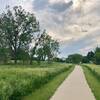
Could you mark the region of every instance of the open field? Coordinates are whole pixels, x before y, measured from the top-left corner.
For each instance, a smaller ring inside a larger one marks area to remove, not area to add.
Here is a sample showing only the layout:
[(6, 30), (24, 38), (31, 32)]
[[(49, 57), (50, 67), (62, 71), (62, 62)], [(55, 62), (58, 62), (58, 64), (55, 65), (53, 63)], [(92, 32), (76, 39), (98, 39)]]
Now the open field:
[(94, 65), (90, 64), (92, 65), (87, 64), (87, 65), (84, 66), (86, 67), (83, 67), (86, 78), (88, 83), (96, 98), (96, 100), (100, 100), (100, 65)]
[(35, 68), (39, 66), (36, 66), (34, 67), (26, 65), (27, 66), (19, 65), (1, 65), (0, 68), (0, 100), (19, 100), (20, 98), (21, 97), (27, 95), (33, 91), (34, 91), (42, 86), (59, 74), (68, 70), (69, 70), (70, 66), (66, 64), (52, 63), (54, 64), (48, 65), (45, 64), (45, 67), (42, 66), (42, 68)]
[(58, 75), (52, 80), (40, 88), (38, 89), (28, 96), (26, 96), (23, 98), (21, 99), (24, 100), (34, 100), (32, 99), (37, 100), (49, 100), (59, 86), (72, 71), (73, 71), (74, 67), (73, 65), (73, 67), (69, 69), (69, 70), (62, 73)]

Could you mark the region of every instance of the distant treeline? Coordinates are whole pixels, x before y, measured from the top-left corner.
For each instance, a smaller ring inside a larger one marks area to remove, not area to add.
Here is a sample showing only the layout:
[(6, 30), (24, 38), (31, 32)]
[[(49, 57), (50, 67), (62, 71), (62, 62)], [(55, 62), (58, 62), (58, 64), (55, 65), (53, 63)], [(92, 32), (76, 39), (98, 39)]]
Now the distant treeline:
[(77, 64), (82, 63), (89, 63), (100, 64), (100, 48), (98, 47), (93, 51), (88, 52), (86, 56), (84, 56), (80, 54), (73, 54), (68, 56), (68, 58), (64, 59), (59, 58), (55, 58), (54, 60), (60, 62), (64, 62)]
[(14, 61), (15, 65), (18, 61), (27, 62), (31, 64), (33, 64), (32, 63), (34, 59), (40, 63), (40, 61), (44, 61), (47, 60), (48, 62), (52, 61), (53, 58), (58, 54), (59, 50), (59, 44), (57, 40), (52, 39), (52, 37), (51, 36), (47, 34), (46, 30), (42, 31), (41, 32), (39, 23), (34, 15), (30, 13), (25, 11), (21, 6), (16, 6), (12, 8), (11, 10), (9, 6), (7, 6), (6, 11), (0, 14), (0, 63), (8, 63), (12, 61), (12, 62)]

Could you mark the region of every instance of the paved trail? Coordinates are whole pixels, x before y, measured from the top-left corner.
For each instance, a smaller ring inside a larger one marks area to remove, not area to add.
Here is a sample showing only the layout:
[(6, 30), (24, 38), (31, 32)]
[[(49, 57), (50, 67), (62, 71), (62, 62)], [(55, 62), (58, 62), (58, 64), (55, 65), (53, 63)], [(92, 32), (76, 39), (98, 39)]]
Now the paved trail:
[(80, 66), (76, 66), (74, 70), (69, 76), (61, 85), (57, 90), (53, 96), (50, 100), (96, 100), (89, 87), (86, 81), (82, 68)]

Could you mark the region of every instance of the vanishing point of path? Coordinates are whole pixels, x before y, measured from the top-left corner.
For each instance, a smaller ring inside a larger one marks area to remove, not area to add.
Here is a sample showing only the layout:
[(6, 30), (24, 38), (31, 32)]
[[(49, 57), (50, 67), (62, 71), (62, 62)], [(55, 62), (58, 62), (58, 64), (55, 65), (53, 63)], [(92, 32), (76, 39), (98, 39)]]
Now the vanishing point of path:
[(77, 65), (74, 70), (69, 76), (61, 85), (57, 90), (50, 100), (96, 100), (93, 94), (92, 93), (90, 88), (89, 87), (85, 78), (85, 76), (81, 67)]

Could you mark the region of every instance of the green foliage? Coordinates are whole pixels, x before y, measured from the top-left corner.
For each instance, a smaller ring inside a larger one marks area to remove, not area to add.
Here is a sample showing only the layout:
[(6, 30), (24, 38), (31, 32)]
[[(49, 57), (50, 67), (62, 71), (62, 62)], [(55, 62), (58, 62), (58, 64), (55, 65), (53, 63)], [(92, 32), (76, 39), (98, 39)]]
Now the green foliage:
[(64, 63), (68, 61), (65, 61), (65, 59), (57, 57), (55, 57), (54, 56), (53, 61), (58, 62), (63, 62)]
[(28, 50), (29, 45), (32, 41), (34, 36), (34, 32), (38, 31), (39, 29), (39, 24), (36, 19), (34, 15), (35, 14), (29, 14), (31, 13), (27, 12), (23, 9), (22, 8), (21, 6), (15, 6), (12, 11), (9, 7), (7, 7), (7, 11), (1, 14), (0, 17), (0, 35), (3, 39), (1, 40), (5, 40), (6, 46), (8, 46), (10, 48), (12, 57), (14, 58), (16, 64), (17, 62), (17, 53), (20, 48), (22, 49), (23, 48), (27, 48)]
[(99, 64), (100, 66), (100, 52), (97, 52), (95, 55), (95, 60), (96, 64)]
[[(3, 49), (9, 49), (9, 53), (11, 57), (15, 62), (15, 64), (16, 64), (18, 60), (22, 60), (24, 62), (26, 60), (30, 60), (30, 64), (32, 64), (33, 59), (36, 55), (38, 59), (37, 59), (39, 63), (42, 60), (48, 59), (48, 61), (52, 61), (51, 60), (58, 52), (59, 47), (59, 43), (46, 33), (46, 31), (45, 31), (42, 33), (41, 33), (39, 25), (39, 23), (34, 15), (30, 13), (25, 11), (21, 6), (16, 6), (11, 9), (10, 9), (9, 5), (6, 9), (6, 11), (1, 14), (0, 15), (0, 49), (4, 47), (6, 47)], [(4, 54), (7, 52), (0, 51)], [(5, 57), (1, 56), (2, 59), (5, 59), (3, 58)]]
[(38, 61), (42, 61), (40, 60), (45, 61), (47, 59), (49, 63), (52, 59), (53, 60), (54, 57), (58, 54), (59, 50), (59, 44), (56, 40), (52, 39), (52, 37), (47, 34), (45, 30), (42, 35), (41, 40), (39, 44), (37, 49), (36, 50), (36, 54), (38, 58)]
[(91, 63), (100, 64), (100, 48), (98, 46), (93, 53), (93, 51), (88, 52), (87, 56), (85, 57), (83, 57), (83, 61), (81, 62), (85, 63), (89, 63), (87, 62)]
[(53, 78), (54, 76), (58, 75), (58, 74), (63, 72), (69, 69), (69, 67), (65, 65), (62, 64), (62, 67), (57, 67), (55, 64), (49, 68), (48, 67), (46, 68), (5, 68), (7, 67), (3, 68), (0, 68), (0, 100), (19, 100), (21, 96), (23, 96), (29, 94), (30, 92), (35, 90), (43, 85)]
[(18, 51), (17, 55), (18, 53), (17, 58), (18, 60), (23, 61), (23, 65), (26, 61), (26, 64), (28, 64), (30, 57), (28, 51), (26, 51), (22, 49), (18, 50)]
[(95, 51), (95, 63), (100, 65), (100, 48), (97, 47)]
[(33, 100), (34, 97), (34, 100), (49, 100), (57, 89), (65, 79), (67, 77), (68, 77), (69, 74), (73, 71), (74, 67), (75, 66), (72, 67), (68, 70), (58, 75), (53, 79), (49, 82), (40, 88), (33, 92), (31, 92), (33, 93), (29, 95), (22, 98), (22, 100)]
[(68, 56), (68, 58), (66, 58), (66, 62), (69, 63), (78, 63), (76, 64), (83, 63), (94, 63), (99, 65), (100, 63), (100, 49), (98, 46), (93, 53), (93, 51), (88, 52), (86, 56), (83, 56), (79, 54), (73, 54)]
[(89, 63), (89, 58), (88, 60), (87, 56), (83, 56), (82, 63)]
[(66, 62), (69, 63), (75, 63), (79, 64), (80, 62), (83, 63), (94, 63), (99, 65), (100, 63), (100, 48), (98, 47), (94, 50), (96, 51), (92, 51), (88, 52), (86, 56), (83, 56), (79, 54), (73, 54), (68, 56), (68, 58), (66, 58)]
[[(92, 91), (93, 92), (96, 99), (96, 100), (100, 100), (100, 70), (100, 66), (94, 65), (85, 65), (87, 66), (83, 67), (86, 78), (89, 85)], [(99, 76), (99, 77), (97, 76), (98, 74)], [(94, 70), (95, 70), (95, 71), (94, 72)]]
[(90, 70), (97, 79), (100, 80), (100, 66), (98, 65), (99, 66), (95, 65), (91, 64), (93, 65), (88, 64), (83, 66), (87, 67), (85, 68), (89, 68), (87, 69)]
[(0, 48), (0, 63), (7, 63), (10, 58), (9, 49), (5, 48)]
[(82, 55), (78, 54), (72, 54), (74, 55), (69, 55), (67, 59), (66, 58), (66, 62), (78, 64), (82, 62)]
[(94, 60), (95, 53), (93, 51), (89, 51), (91, 52), (88, 52), (87, 57), (87, 59), (91, 62), (95, 61)]

